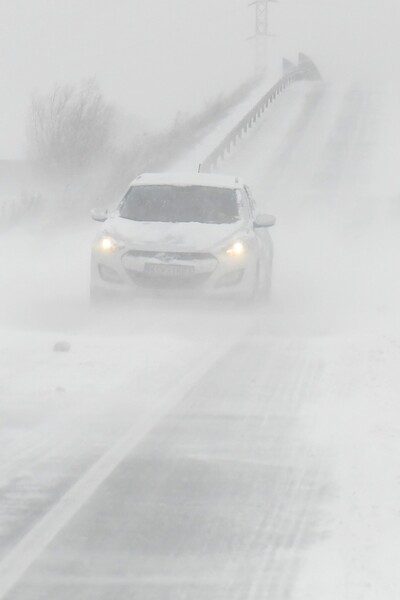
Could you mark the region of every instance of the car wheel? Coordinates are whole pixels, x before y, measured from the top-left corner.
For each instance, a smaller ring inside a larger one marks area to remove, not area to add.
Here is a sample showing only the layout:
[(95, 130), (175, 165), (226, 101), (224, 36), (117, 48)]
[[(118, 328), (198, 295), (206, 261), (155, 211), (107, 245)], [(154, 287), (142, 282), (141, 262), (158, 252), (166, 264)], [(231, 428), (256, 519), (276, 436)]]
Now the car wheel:
[(265, 284), (260, 294), (265, 301), (270, 301), (272, 293), (272, 265), (270, 265), (265, 276)]
[(110, 293), (107, 291), (99, 287), (92, 285), (90, 287), (90, 301), (91, 305), (96, 306), (102, 305), (106, 303), (106, 302), (110, 300)]
[(254, 274), (253, 278), (250, 283), (248, 289), (244, 294), (242, 298), (242, 303), (247, 304), (256, 302), (259, 296), (260, 286), (260, 267), (259, 263), (257, 263)]

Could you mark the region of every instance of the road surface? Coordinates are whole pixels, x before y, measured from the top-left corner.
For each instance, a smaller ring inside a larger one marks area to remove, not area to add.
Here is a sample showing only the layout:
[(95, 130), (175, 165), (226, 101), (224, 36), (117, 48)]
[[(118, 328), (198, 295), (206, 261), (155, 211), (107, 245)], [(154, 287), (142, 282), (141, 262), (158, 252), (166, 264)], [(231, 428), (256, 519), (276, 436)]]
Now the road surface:
[[(219, 170), (242, 175), (254, 190), (260, 210), (276, 213), (274, 291), (271, 306), (242, 307), (152, 303), (92, 311), (87, 302), (87, 263), (85, 255), (91, 233), (86, 226), (49, 232), (45, 226), (8, 232), (1, 241), (2, 289), (2, 327), (0, 513), (0, 600), (72, 599), (225, 600), (347, 600), (398, 599), (400, 584), (396, 570), (399, 557), (399, 475), (400, 432), (398, 418), (400, 336), (397, 315), (399, 288), (397, 273), (399, 204), (394, 173), (400, 122), (394, 95), (354, 86), (341, 89), (300, 83), (286, 92)], [(53, 353), (53, 345), (62, 338), (72, 343), (70, 353)]]

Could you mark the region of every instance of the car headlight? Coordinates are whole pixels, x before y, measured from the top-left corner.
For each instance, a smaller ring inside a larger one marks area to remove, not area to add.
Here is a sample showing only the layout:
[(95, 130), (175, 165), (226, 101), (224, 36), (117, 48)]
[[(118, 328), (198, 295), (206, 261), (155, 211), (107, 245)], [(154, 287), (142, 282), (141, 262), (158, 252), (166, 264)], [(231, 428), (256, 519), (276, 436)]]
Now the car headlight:
[(226, 253), (228, 256), (237, 257), (243, 256), (246, 252), (246, 247), (244, 243), (240, 240), (238, 240), (226, 249)]
[(111, 253), (123, 247), (123, 245), (111, 236), (107, 234), (103, 234), (98, 240), (95, 244), (95, 249), (99, 252), (105, 253), (106, 254)]

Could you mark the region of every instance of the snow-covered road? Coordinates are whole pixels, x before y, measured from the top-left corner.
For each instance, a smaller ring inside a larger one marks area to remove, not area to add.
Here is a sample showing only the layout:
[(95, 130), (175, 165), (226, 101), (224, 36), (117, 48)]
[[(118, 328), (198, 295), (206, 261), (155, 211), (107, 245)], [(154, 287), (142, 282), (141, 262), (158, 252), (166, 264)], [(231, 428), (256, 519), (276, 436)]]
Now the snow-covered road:
[[(400, 343), (398, 261), (398, 202), (395, 157), (400, 148), (400, 118), (395, 95), (357, 87), (341, 89), (300, 84), (288, 90), (220, 170), (242, 175), (254, 190), (260, 209), (276, 214), (274, 298), (270, 307), (242, 308), (153, 302), (108, 310), (90, 310), (87, 299), (88, 248), (91, 235), (90, 226), (75, 230), (22, 229), (4, 234), (0, 242), (1, 287), (0, 396), (0, 599), (189, 599), (398, 600), (400, 588), (396, 567), (400, 556), (400, 482), (399, 373)], [(70, 353), (53, 353), (53, 344), (63, 338), (72, 344)]]

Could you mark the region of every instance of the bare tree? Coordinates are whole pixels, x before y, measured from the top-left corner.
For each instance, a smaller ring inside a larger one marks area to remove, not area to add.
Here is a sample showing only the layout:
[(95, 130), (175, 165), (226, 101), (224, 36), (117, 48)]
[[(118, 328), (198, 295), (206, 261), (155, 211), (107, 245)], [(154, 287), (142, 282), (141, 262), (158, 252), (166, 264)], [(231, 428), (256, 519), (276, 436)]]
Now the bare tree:
[(63, 175), (78, 175), (88, 170), (107, 155), (111, 149), (111, 142), (113, 119), (113, 110), (105, 101), (95, 81), (89, 80), (78, 86), (58, 86), (48, 95), (32, 98), (28, 127), (28, 141), (32, 158), (38, 162), (40, 166), (56, 174)]

